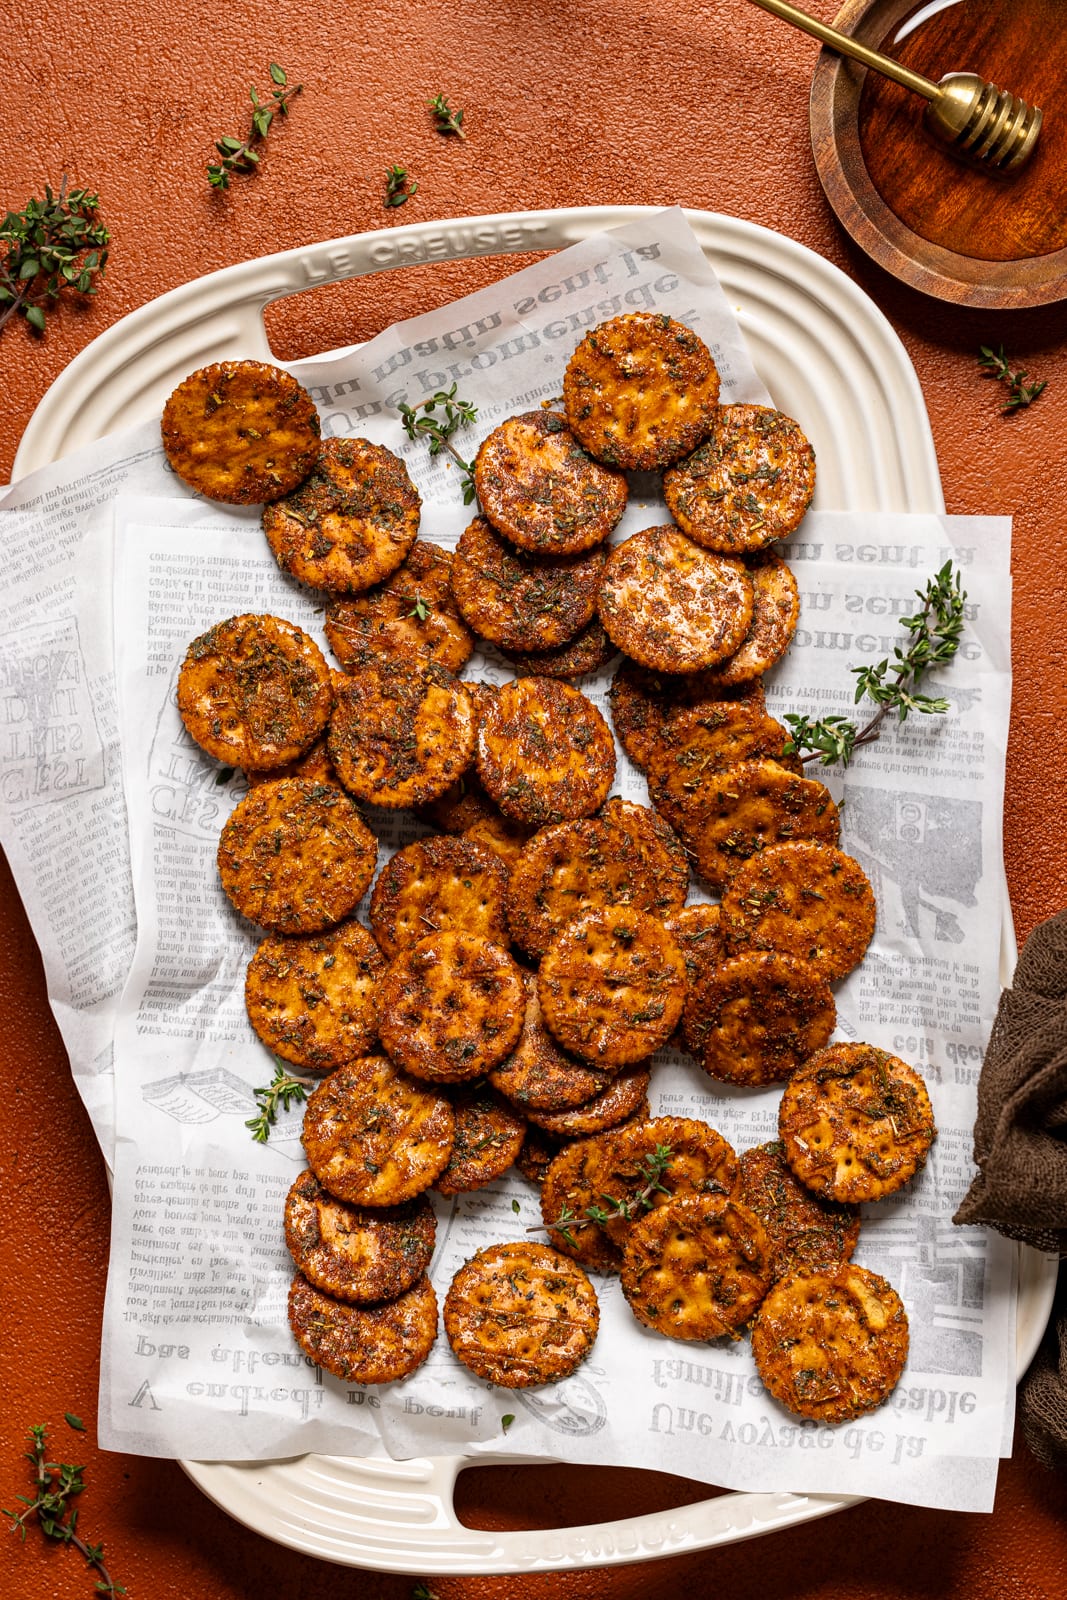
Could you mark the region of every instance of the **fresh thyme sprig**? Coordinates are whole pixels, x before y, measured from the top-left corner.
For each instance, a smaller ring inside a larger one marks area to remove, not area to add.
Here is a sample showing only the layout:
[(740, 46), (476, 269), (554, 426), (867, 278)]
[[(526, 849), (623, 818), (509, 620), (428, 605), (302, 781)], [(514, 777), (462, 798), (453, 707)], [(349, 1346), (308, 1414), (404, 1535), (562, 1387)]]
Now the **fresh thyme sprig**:
[(226, 136), (216, 141), (216, 148), (223, 160), (217, 165), (209, 164), (207, 170), (209, 183), (213, 188), (224, 190), (228, 188), (231, 173), (250, 173), (260, 162), (260, 155), (255, 147), (266, 138), (275, 115), (288, 115), (290, 99), (302, 92), (302, 83), (287, 87), (287, 73), (277, 62), (270, 62), (269, 73), (273, 86), (270, 101), (261, 101), (254, 85), (250, 87), (250, 98), (253, 106), (251, 131), (243, 141), (232, 136)]
[(1026, 369), (1012, 371), (1005, 354), (1004, 345), (996, 351), (986, 346), (980, 347), (979, 367), (985, 374), (1008, 386), (1008, 399), (1001, 409), (1005, 414), (1030, 405), (1047, 388), (1047, 379), (1026, 384), (1026, 380), (1030, 375)]
[[(461, 481), (464, 505), (470, 505), (475, 497), (473, 463), (465, 461), (450, 442), (452, 436), (462, 427), (474, 422), (477, 416), (477, 407), (457, 397), (457, 386), (455, 382), (447, 391), (438, 391), (428, 399), (413, 407), (401, 401), (398, 406), (405, 433), (414, 441), (421, 437), (426, 440), (430, 456), (437, 456), (442, 449), (448, 452), (462, 469), (464, 475)], [(439, 409), (443, 412), (442, 420), (433, 414)]]
[(394, 165), (386, 169), (386, 183), (383, 203), (385, 207), (390, 208), (402, 206), (417, 193), (419, 186), (418, 182), (411, 178), (405, 166)]
[[(602, 1227), (615, 1218), (631, 1221), (643, 1212), (653, 1209), (653, 1195), (660, 1193), (669, 1195), (672, 1191), (660, 1181), (671, 1160), (672, 1148), (669, 1144), (657, 1144), (654, 1150), (638, 1166), (636, 1176), (644, 1181), (643, 1186), (630, 1199), (620, 1199), (606, 1194), (601, 1197), (608, 1203), (604, 1206), (590, 1203), (578, 1214), (565, 1202), (556, 1218), (542, 1225), (558, 1232), (571, 1248), (578, 1248), (573, 1230), (586, 1228), (591, 1225)], [(527, 1232), (541, 1231), (541, 1227), (530, 1227)]]
[(428, 102), (436, 132), (446, 136), (454, 136), (462, 140), (467, 139), (462, 127), (465, 112), (461, 109), (452, 110), (445, 95), (440, 93)]
[(105, 274), (110, 234), (98, 215), (99, 197), (84, 189), (68, 190), (65, 173), (57, 195), (47, 183), (44, 199), (31, 198), (21, 212), (8, 212), (0, 225), (0, 328), (18, 312), (38, 334), (44, 332), (47, 312), (67, 289), (90, 297), (96, 293), (95, 277)]
[(905, 648), (895, 647), (893, 656), (875, 664), (850, 669), (857, 677), (855, 703), (866, 697), (880, 708), (861, 729), (841, 714), (814, 720), (805, 715), (786, 714), (785, 720), (792, 728), (785, 753), (810, 752), (802, 757), (805, 763), (818, 759), (824, 767), (838, 763), (847, 767), (858, 747), (879, 740), (881, 723), (892, 710), (902, 723), (910, 713), (937, 714), (949, 710), (948, 700), (916, 693), (916, 687), (928, 670), (947, 665), (956, 655), (962, 636), (966, 595), (961, 586), (961, 575), (949, 561), (923, 589), (915, 591), (922, 605), (916, 615), (900, 619), (911, 638)]
[(245, 1126), (252, 1130), (254, 1142), (266, 1143), (269, 1139), (270, 1130), (276, 1123), (279, 1110), (287, 1111), (292, 1103), (301, 1103), (307, 1099), (310, 1086), (306, 1081), (291, 1075), (286, 1068), (285, 1064), (276, 1058), (275, 1072), (271, 1084), (254, 1090), (254, 1098), (260, 1109), (259, 1115), (246, 1121)]
[[(103, 1595), (125, 1595), (127, 1590), (112, 1579), (104, 1563), (102, 1544), (92, 1545), (81, 1539), (76, 1531), (79, 1510), (70, 1503), (84, 1488), (84, 1468), (70, 1463), (52, 1462), (47, 1459), (45, 1425), (35, 1425), (28, 1430), (32, 1448), (24, 1454), (32, 1466), (35, 1497), (16, 1496), (26, 1508), (22, 1513), (2, 1510), (24, 1542), (28, 1520), (34, 1518), (46, 1538), (73, 1546), (81, 1553), (89, 1567), (97, 1576), (94, 1592)], [(79, 1420), (68, 1415), (69, 1425), (79, 1431), (85, 1431)]]

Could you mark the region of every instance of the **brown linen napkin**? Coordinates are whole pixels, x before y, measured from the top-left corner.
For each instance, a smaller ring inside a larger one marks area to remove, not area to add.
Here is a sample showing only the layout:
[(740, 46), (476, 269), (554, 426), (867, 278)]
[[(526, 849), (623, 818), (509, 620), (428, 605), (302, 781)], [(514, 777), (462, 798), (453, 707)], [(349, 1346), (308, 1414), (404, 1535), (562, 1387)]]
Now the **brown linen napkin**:
[[(1027, 941), (1016, 968), (1012, 988), (1002, 995), (979, 1081), (974, 1158), (980, 1169), (954, 1219), (956, 1223), (983, 1223), (1011, 1237), (1067, 1257), (1067, 912), (1061, 912), (1036, 928)], [(1049, 1468), (1067, 1466), (1067, 1271), (1062, 1269), (1056, 1303), (1044, 1340), (1019, 1390), (1019, 1411), (1024, 1434), (1033, 1453)]]

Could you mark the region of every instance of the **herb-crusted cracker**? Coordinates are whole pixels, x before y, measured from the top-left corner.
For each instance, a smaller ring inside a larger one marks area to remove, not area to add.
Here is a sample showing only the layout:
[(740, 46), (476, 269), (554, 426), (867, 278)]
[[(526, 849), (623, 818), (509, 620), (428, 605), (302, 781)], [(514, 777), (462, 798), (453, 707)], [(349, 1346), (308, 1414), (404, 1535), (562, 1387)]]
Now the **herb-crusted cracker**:
[(708, 348), (694, 331), (665, 314), (634, 312), (605, 321), (585, 335), (570, 360), (564, 374), (564, 403), (568, 424), (579, 441), (596, 459), (608, 465), (628, 469), (659, 469), (687, 454), (711, 431), (716, 415), (720, 385), (719, 374)]
[(546, 409), (507, 418), (483, 442), (474, 461), (474, 479), (478, 501), (489, 522), (514, 545), (532, 552), (568, 554), (586, 550), (603, 542), (622, 516), (629, 494), (625, 477), (593, 460), (570, 432), (564, 417)]
[(614, 676), (610, 692), (611, 717), (616, 731), (629, 757), (643, 771), (647, 771), (654, 759), (667, 760), (673, 740), (673, 720), (681, 710), (691, 706), (698, 710), (709, 710), (724, 701), (750, 703), (761, 713), (764, 709), (764, 692), (758, 680), (731, 687), (723, 686), (716, 670), (686, 674), (653, 672), (625, 659)]
[(726, 886), (722, 900), (722, 926), (727, 947), (734, 954), (744, 949), (777, 950), (802, 957), (831, 981), (846, 975), (861, 961), (875, 930), (876, 910), (872, 886), (856, 861), (836, 848), (813, 840), (771, 846), (744, 863)]
[(774, 760), (747, 760), (707, 777), (688, 799), (679, 803), (675, 784), (670, 811), (680, 827), (702, 877), (713, 886), (723, 886), (743, 862), (771, 846), (793, 841), (815, 839), (829, 845), (837, 845), (840, 829), (838, 810), (826, 786), (817, 780), (798, 776)]
[(459, 1082), (482, 1075), (508, 1057), (521, 1034), (525, 1006), (522, 973), (505, 951), (487, 939), (463, 932), (434, 933), (393, 957), (379, 988), (379, 1036), (395, 1062), (417, 1077), (432, 1082)]
[(294, 489), (313, 467), (320, 449), (320, 426), (317, 410), (307, 391), (289, 374), (267, 362), (239, 361), (218, 363), (193, 371), (169, 397), (162, 414), (162, 443), (169, 463), (184, 482), (211, 500), (250, 505), (276, 500)]
[(513, 665), (520, 676), (531, 675), (552, 677), (570, 680), (599, 671), (619, 652), (608, 636), (598, 616), (594, 616), (590, 622), (571, 639), (553, 649), (525, 653), (502, 648), (502, 653)]
[(909, 1348), (908, 1318), (898, 1294), (884, 1278), (848, 1262), (830, 1272), (801, 1272), (778, 1281), (765, 1298), (752, 1328), (752, 1349), (759, 1375), (772, 1395), (793, 1412), (829, 1425), (843, 1422), (873, 1410), (887, 1398), (902, 1374)]
[(828, 1201), (799, 1182), (787, 1163), (780, 1140), (746, 1150), (740, 1157), (740, 1198), (762, 1220), (770, 1243), (773, 1274), (775, 1278), (801, 1270), (831, 1271), (850, 1258), (860, 1234), (859, 1207)]
[(735, 1339), (758, 1307), (771, 1283), (770, 1250), (763, 1224), (746, 1206), (718, 1194), (672, 1200), (636, 1221), (625, 1240), (620, 1285), (634, 1315), (642, 1323), (671, 1339), (707, 1341), (729, 1333)]
[(563, 1139), (587, 1137), (604, 1132), (627, 1121), (641, 1111), (647, 1116), (648, 1102), (646, 1098), (650, 1080), (647, 1064), (641, 1063), (623, 1067), (605, 1087), (589, 1100), (572, 1108), (550, 1111), (527, 1109), (529, 1121), (557, 1138)]
[(496, 1244), (480, 1251), (457, 1272), (444, 1302), (445, 1332), (457, 1358), (480, 1378), (509, 1389), (559, 1381), (573, 1372), (591, 1348), (599, 1327), (599, 1308), (595, 1291), (580, 1268), (548, 1246), (531, 1243)]
[(318, 1290), (298, 1273), (292, 1283), (289, 1299), (289, 1321), (295, 1339), (311, 1362), (346, 1382), (357, 1384), (378, 1384), (396, 1381), (413, 1373), (427, 1357), (437, 1335), (437, 1299), (431, 1283), (424, 1275), (401, 1297), (376, 1305), (354, 1305), (338, 1301)]
[(286, 938), (270, 936), (259, 945), (247, 969), (244, 998), (251, 1025), (264, 1044), (276, 1055), (306, 1070), (329, 1072), (369, 1052), (377, 1037), (375, 988), (386, 963), (372, 936), (356, 921), (348, 921), (325, 933)]
[(384, 656), (403, 655), (433, 660), (454, 674), (460, 672), (473, 651), (473, 638), (458, 612), (451, 590), (451, 553), (432, 543), (416, 539), (402, 564), (377, 586), (356, 597), (335, 600), (327, 607), (324, 626), (329, 645), (346, 671), (353, 671)]
[(478, 734), (477, 773), (487, 793), (508, 816), (535, 826), (591, 815), (606, 801), (615, 773), (615, 749), (610, 730), (597, 708), (580, 691), (550, 678), (522, 678), (503, 685), (483, 718)]
[(602, 1184), (608, 1171), (611, 1134), (569, 1142), (552, 1158), (541, 1178), (541, 1210), (552, 1244), (588, 1270), (607, 1272), (616, 1271), (621, 1263), (621, 1251), (591, 1214), (597, 1212), (603, 1200)]
[(289, 1191), (284, 1212), (285, 1241), (297, 1267), (314, 1287), (335, 1298), (356, 1303), (372, 1303), (396, 1298), (412, 1287), (430, 1265), (437, 1229), (432, 1208), (424, 1197), (397, 1208), (369, 1208), (353, 1206), (330, 1195), (309, 1170), (299, 1176)]
[(364, 439), (332, 438), (325, 441), (310, 474), (289, 494), (264, 509), (262, 522), (266, 538), (281, 568), (300, 582), (312, 588), (342, 595), (362, 593), (399, 567), (415, 540), (419, 525), (421, 501), (402, 460), (384, 447)]
[(924, 1165), (936, 1131), (930, 1098), (920, 1075), (901, 1059), (864, 1043), (842, 1043), (819, 1050), (792, 1076), (783, 1094), (779, 1112), (779, 1133), (789, 1165), (805, 1185), (831, 1200), (855, 1203), (879, 1199), (900, 1189)]
[(752, 701), (725, 702), (679, 709), (671, 720), (669, 740), (650, 753), (647, 772), (651, 801), (692, 848), (705, 814), (715, 811), (718, 776), (744, 762), (771, 760), (783, 765), (787, 730)]
[(658, 526), (641, 531), (613, 548), (604, 567), (598, 602), (600, 617), (609, 636), (623, 652), (644, 666), (664, 672), (685, 673), (712, 666), (735, 653), (747, 635), (753, 616), (753, 588), (750, 576), (740, 561), (701, 549), (674, 526)]
[(664, 919), (664, 925), (675, 940), (685, 962), (687, 990), (681, 1023), (669, 1042), (672, 1048), (688, 1051), (700, 1059), (701, 1047), (694, 1048), (696, 1033), (691, 1043), (688, 1030), (692, 1021), (695, 1025), (699, 1013), (695, 1010), (694, 995), (702, 974), (713, 969), (722, 958), (719, 906), (706, 903), (695, 903), (671, 914)]
[(315, 642), (301, 629), (283, 619), (267, 615), (245, 614), (220, 622), (190, 643), (177, 680), (177, 705), (185, 727), (196, 743), (218, 760), (241, 767), (272, 768), (291, 762), (307, 751), (326, 727), (334, 702), (329, 669)]
[(506, 907), (508, 873), (502, 861), (493, 852), (462, 837), (436, 836), (417, 841), (396, 852), (384, 867), (374, 887), (369, 912), (371, 926), (381, 951), (389, 958), (433, 932), (462, 929), (506, 946), (509, 940)]
[(436, 663), (386, 658), (360, 669), (346, 682), (337, 683), (337, 698), (327, 737), (330, 754), (343, 785), (360, 799), (392, 810), (436, 800), (470, 766), (474, 752), (476, 720), (475, 704), (467, 687)]
[(645, 1213), (670, 1203), (672, 1199), (701, 1195), (736, 1195), (738, 1184), (738, 1162), (734, 1150), (720, 1132), (698, 1119), (665, 1116), (629, 1123), (602, 1136), (601, 1178), (603, 1199), (608, 1213), (602, 1224), (608, 1237), (619, 1246), (624, 1245), (633, 1223)]
[(478, 1189), (498, 1178), (514, 1164), (524, 1140), (526, 1129), (525, 1119), (484, 1082), (454, 1092), (453, 1105), (456, 1122), (455, 1138), (449, 1163), (436, 1182), (437, 1191), (446, 1196)]
[(494, 530), (484, 517), (476, 517), (461, 536), (453, 558), (452, 586), (457, 606), (467, 625), (483, 638), (501, 647), (521, 651), (539, 651), (554, 648), (573, 638), (590, 622), (595, 612), (605, 556), (601, 548), (568, 556), (536, 557), (518, 549)]
[(253, 922), (278, 934), (313, 933), (334, 925), (354, 911), (371, 880), (377, 860), (377, 842), (348, 796), (337, 786), (285, 778), (256, 786), (237, 806), (221, 832), (217, 860), (223, 888), (236, 909)]
[(537, 1112), (558, 1112), (585, 1105), (610, 1085), (613, 1074), (567, 1055), (556, 1043), (543, 1024), (534, 974), (524, 974), (526, 1002), (522, 1033), (512, 1053), (489, 1073), (490, 1082), (528, 1117)]
[(799, 592), (793, 572), (780, 557), (768, 550), (743, 559), (753, 585), (753, 616), (747, 635), (733, 655), (719, 665), (716, 671), (721, 685), (730, 687), (750, 681), (769, 671), (784, 655), (794, 635), (799, 617)]
[(836, 1023), (836, 1006), (828, 983), (809, 963), (783, 953), (749, 951), (724, 961), (703, 975), (692, 988), (693, 1006), (700, 1011), (701, 1065), (711, 1078), (721, 1081), (757, 1086), (787, 1078), (807, 1057), (827, 1044)]
[(815, 485), (815, 456), (810, 444), (794, 420), (771, 408), (754, 405), (732, 405), (719, 408), (710, 435), (694, 454), (664, 475), (664, 494), (671, 512), (690, 537), (708, 548), (729, 553), (757, 550), (794, 532), (810, 505)]
[(568, 1051), (601, 1066), (621, 1066), (645, 1059), (667, 1040), (681, 1016), (686, 990), (685, 965), (679, 949), (660, 921), (632, 907), (614, 906), (581, 914), (563, 928), (546, 951), (539, 970), (538, 992), (544, 1020), (558, 1042)]
[(454, 1115), (450, 1102), (400, 1071), (387, 1057), (374, 1055), (346, 1065), (331, 1075), (309, 1097), (304, 1119), (303, 1142), (309, 1166), (323, 1187), (340, 1199), (364, 1206), (395, 1206), (412, 1199), (430, 1186), (447, 1165), (454, 1138)]

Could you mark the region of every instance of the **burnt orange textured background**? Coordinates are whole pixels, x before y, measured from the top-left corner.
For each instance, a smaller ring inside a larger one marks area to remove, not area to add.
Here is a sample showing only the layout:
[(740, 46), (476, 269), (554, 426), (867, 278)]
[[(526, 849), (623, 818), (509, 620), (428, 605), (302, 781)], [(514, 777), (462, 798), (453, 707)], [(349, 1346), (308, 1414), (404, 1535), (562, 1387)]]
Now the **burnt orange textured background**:
[[(0, 17), (0, 210), (17, 207), (63, 173), (98, 191), (114, 237), (112, 263), (98, 299), (54, 317), (42, 342), (19, 323), (0, 333), (0, 479), (8, 473), (20, 432), (53, 377), (99, 331), (165, 289), (252, 255), (401, 221), (585, 203), (676, 203), (720, 210), (778, 229), (830, 257), (874, 296), (910, 349), (930, 411), (950, 512), (1015, 514), (1014, 699), (1005, 823), (1008, 874), (1019, 935), (1067, 902), (1064, 630), (1067, 398), (1067, 315), (1062, 307), (1003, 318), (950, 310), (898, 286), (855, 253), (828, 212), (810, 160), (806, 105), (815, 45), (740, 0), (571, 0), (380, 0), (206, 8), (178, 0), (97, 0), (93, 6), (17, 0)], [(88, 1464), (82, 1528), (105, 1542), (113, 1573), (137, 1600), (300, 1600), (326, 1591), (342, 1600), (408, 1600), (413, 1580), (330, 1568), (282, 1551), (232, 1523), (200, 1497), (175, 1465), (103, 1454), (95, 1448), (97, 1356), (107, 1254), (108, 1200), (103, 1171), (46, 1004), (36, 948), (5, 870), (0, 878), (0, 1004), (4, 1021), (2, 1162), (4, 1189), (0, 1506), (23, 1489), (18, 1455), (29, 1423), (50, 1422), (58, 1449)], [(440, 1600), (655, 1600), (723, 1592), (738, 1600), (964, 1600), (1063, 1600), (1066, 1485), (1036, 1465), (1020, 1445), (1004, 1469), (992, 1518), (955, 1516), (871, 1503), (794, 1533), (643, 1567), (516, 1579), (426, 1578)], [(572, 1524), (702, 1498), (701, 1487), (643, 1474), (521, 1467), (474, 1471), (461, 1480), (461, 1514), (481, 1526)], [(311, 293), (272, 309), (268, 327), (277, 354), (288, 357), (349, 342), (516, 268), (514, 258), (416, 268)], [(244, 131), (249, 82), (265, 86), (272, 58), (307, 86), (287, 123), (275, 127), (261, 172), (216, 197), (204, 182), (214, 136)], [(93, 1586), (76, 1555), (0, 1532), (0, 1591), (9, 1600), (87, 1595)], [(1050, 382), (1038, 406), (1010, 421), (997, 414), (998, 391), (977, 373), (976, 346), (1003, 341), (1012, 357)], [(441, 89), (467, 113), (468, 142), (444, 141), (432, 132), (424, 102)], [(421, 184), (404, 211), (382, 210), (383, 170), (402, 161)], [(65, 1409), (85, 1417), (91, 1431), (75, 1439), (61, 1421)]]

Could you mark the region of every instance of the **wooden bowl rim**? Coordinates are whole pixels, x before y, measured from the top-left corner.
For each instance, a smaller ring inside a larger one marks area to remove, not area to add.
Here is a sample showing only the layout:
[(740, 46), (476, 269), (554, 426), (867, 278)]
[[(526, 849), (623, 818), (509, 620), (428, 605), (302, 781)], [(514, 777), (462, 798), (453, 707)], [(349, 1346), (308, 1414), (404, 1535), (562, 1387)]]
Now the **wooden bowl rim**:
[[(892, 211), (875, 188), (864, 161), (859, 136), (859, 104), (867, 68), (824, 47), (817, 60), (810, 97), (810, 123), (813, 157), (826, 197), (844, 229), (875, 262), (896, 277), (929, 296), (957, 304), (997, 310), (1014, 310), (1052, 304), (1067, 298), (1067, 249), (1011, 261), (992, 261), (963, 255), (921, 238)], [(915, 10), (915, 0), (846, 0), (833, 25), (876, 49), (888, 32)]]

